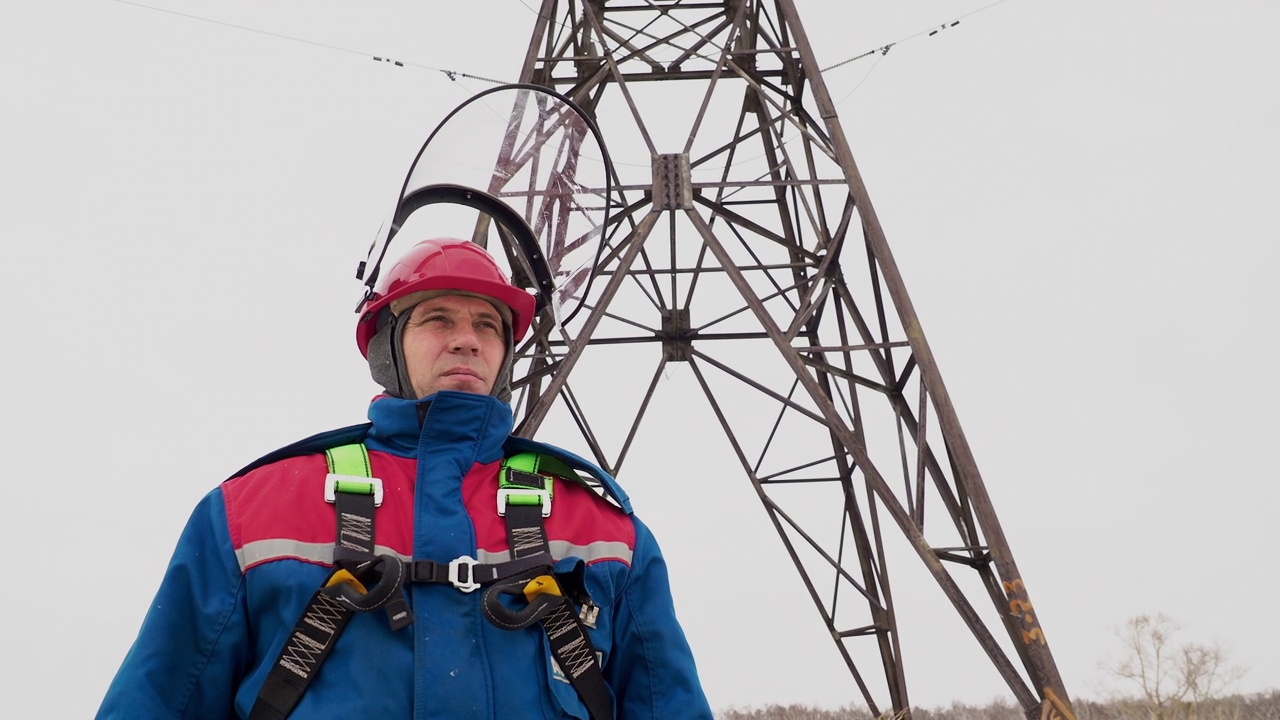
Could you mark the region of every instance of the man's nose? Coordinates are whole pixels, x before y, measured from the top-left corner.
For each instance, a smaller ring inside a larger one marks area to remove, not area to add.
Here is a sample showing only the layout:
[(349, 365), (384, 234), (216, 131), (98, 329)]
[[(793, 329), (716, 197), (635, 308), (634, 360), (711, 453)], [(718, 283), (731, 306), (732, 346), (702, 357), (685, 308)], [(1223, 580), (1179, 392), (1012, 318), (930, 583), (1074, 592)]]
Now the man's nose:
[(451, 347), (455, 352), (478, 352), (480, 346), (478, 334), (473, 326), (469, 323), (459, 323), (455, 325), (455, 331), (452, 338)]

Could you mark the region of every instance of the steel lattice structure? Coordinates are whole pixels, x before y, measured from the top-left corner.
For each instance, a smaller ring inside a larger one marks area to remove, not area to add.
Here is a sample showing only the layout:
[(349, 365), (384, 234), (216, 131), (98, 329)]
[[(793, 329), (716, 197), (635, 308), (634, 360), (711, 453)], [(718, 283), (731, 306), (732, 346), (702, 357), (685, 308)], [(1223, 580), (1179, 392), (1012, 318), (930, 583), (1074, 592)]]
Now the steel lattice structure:
[[(569, 412), (598, 463), (614, 473), (621, 467), (666, 365), (687, 362), (700, 385), (872, 713), (910, 713), (884, 535), (901, 532), (1030, 717), (1073, 718), (1070, 702), (1005, 537), (858, 171), (792, 0), (543, 0), (521, 79), (568, 95), (596, 119), (611, 147), (627, 142), (648, 149), (647, 166), (620, 164), (613, 199), (617, 204), (584, 308), (564, 329), (545, 321), (521, 348), (515, 399), (520, 434), (533, 436), (554, 406)], [(653, 357), (652, 379), (638, 406), (613, 413), (635, 418), (627, 432), (613, 442), (602, 438), (585, 397), (590, 378), (571, 375), (582, 359), (609, 348), (627, 348), (630, 359)], [(657, 125), (672, 125), (674, 107), (690, 108), (674, 147), (661, 145)]]

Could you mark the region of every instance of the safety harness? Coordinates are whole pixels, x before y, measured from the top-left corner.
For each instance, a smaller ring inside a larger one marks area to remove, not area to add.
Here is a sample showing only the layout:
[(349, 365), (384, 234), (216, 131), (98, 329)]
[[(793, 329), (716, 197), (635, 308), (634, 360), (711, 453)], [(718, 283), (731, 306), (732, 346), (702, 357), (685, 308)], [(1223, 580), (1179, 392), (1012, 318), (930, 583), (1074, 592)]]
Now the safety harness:
[(393, 632), (414, 622), (403, 593), (404, 582), (448, 584), (467, 594), (487, 585), (480, 602), (483, 615), (501, 629), (518, 630), (540, 622), (547, 635), (552, 657), (580, 697), (593, 720), (612, 720), (612, 702), (599, 660), (585, 628), (594, 627), (599, 609), (591, 600), (584, 583), (585, 564), (579, 561), (569, 570), (556, 573), (543, 522), (550, 515), (554, 493), (554, 477), (577, 478), (577, 474), (561, 460), (531, 451), (507, 457), (500, 468), (496, 510), (505, 520), (511, 558), (504, 563), (483, 563), (466, 555), (448, 562), (420, 559), (405, 562), (391, 555), (375, 552), (374, 513), (382, 501), (382, 481), (372, 476), (367, 447), (360, 443), (326, 449), (325, 500), (335, 505), (336, 529), (333, 572), (312, 596), (265, 680), (248, 720), (284, 720), (294, 709), (354, 613), (385, 610)]

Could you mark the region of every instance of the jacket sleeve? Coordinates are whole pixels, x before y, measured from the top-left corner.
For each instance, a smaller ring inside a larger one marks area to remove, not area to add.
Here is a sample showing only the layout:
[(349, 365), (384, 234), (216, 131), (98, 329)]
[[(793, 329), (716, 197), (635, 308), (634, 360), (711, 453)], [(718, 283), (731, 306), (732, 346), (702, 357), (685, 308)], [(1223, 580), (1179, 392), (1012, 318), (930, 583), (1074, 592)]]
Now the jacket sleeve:
[(710, 720), (712, 714), (698, 678), (694, 660), (687, 640), (676, 618), (666, 565), (655, 538), (646, 526), (633, 516), (636, 528), (636, 539), (630, 575), (617, 601), (614, 651), (605, 670), (606, 679), (614, 692), (617, 720), (696, 718)]
[(198, 504), (181, 536), (163, 580), (136, 639), (109, 688), (96, 717), (102, 720), (121, 718), (232, 718), (235, 690), (248, 656), (246, 613), (242, 576), (231, 544), (221, 489), (211, 492)]

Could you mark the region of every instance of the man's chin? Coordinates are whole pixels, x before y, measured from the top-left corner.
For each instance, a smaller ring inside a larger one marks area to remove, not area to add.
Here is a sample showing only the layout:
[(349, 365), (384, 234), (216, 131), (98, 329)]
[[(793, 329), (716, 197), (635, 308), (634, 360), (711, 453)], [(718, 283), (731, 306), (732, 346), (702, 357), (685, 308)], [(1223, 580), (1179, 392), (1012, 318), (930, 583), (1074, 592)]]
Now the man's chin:
[(437, 390), (449, 390), (488, 395), (490, 390), (487, 383), (479, 378), (472, 376), (455, 375), (442, 378), (438, 386)]

